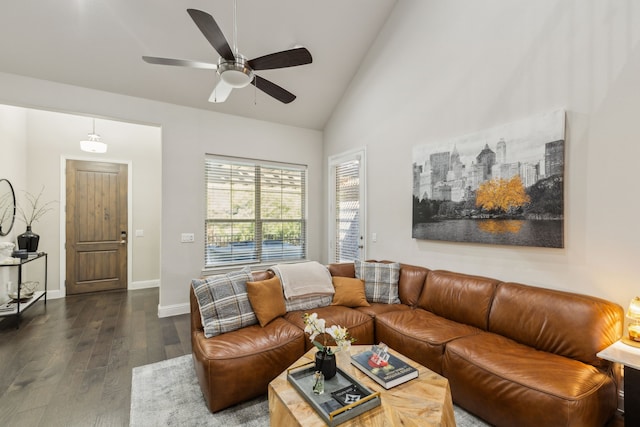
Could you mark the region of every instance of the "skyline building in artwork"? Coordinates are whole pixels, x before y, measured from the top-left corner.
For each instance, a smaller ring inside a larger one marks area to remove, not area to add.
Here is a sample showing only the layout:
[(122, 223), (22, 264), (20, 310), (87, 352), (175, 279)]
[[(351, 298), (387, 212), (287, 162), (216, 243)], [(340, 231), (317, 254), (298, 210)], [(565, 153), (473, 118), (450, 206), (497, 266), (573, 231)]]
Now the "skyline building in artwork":
[(545, 176), (550, 176), (554, 175), (563, 174), (564, 166), (564, 140), (557, 140), (559, 141), (550, 142), (545, 145)]

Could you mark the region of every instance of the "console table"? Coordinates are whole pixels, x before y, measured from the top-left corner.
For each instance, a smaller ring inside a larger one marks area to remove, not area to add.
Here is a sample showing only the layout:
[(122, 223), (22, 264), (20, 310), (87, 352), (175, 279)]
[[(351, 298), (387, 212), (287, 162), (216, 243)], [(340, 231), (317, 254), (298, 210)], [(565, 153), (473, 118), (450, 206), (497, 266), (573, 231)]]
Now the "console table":
[(598, 353), (597, 356), (603, 359), (613, 362), (622, 364), (624, 367), (624, 420), (625, 426), (640, 426), (640, 349), (626, 344), (618, 340), (617, 342)]
[[(18, 299), (11, 303), (11, 311), (0, 311), (0, 317), (15, 316), (16, 318), (16, 328), (19, 328), (20, 318), (21, 314), (42, 298), (44, 298), (44, 303), (46, 307), (47, 293), (47, 272), (48, 264), (47, 253), (40, 252), (14, 263), (0, 263), (0, 268), (17, 268), (18, 272), (18, 280), (17, 285)], [(44, 260), (44, 290), (34, 292), (32, 297), (22, 300), (21, 297), (21, 293), (23, 270), (24, 266), (37, 260)]]

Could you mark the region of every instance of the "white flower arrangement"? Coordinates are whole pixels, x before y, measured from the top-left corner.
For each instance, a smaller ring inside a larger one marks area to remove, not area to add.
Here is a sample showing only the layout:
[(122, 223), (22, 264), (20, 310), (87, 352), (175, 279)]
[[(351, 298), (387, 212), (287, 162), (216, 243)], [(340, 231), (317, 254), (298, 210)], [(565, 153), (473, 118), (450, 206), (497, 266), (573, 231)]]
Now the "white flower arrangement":
[[(355, 341), (355, 339), (349, 336), (347, 328), (335, 324), (327, 329), (325, 319), (319, 319), (317, 313), (309, 314), (305, 312), (304, 317), (305, 328), (304, 331), (308, 334), (311, 341), (318, 349), (320, 351), (330, 355), (340, 351), (345, 351), (350, 349), (351, 343)], [(328, 346), (327, 345), (327, 335), (331, 337), (336, 342), (337, 346), (335, 351)], [(323, 333), (324, 342), (320, 343), (315, 339)]]

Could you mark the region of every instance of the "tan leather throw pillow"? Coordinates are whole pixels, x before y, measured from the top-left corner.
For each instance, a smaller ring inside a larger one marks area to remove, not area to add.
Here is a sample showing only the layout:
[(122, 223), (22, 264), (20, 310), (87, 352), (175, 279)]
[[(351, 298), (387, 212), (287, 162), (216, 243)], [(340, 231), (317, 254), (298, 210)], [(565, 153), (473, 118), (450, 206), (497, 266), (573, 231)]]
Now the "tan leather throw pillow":
[(276, 318), (286, 314), (285, 302), (282, 287), (278, 277), (274, 276), (273, 278), (261, 281), (251, 282), (246, 282), (248, 297), (252, 307), (261, 326), (263, 327)]
[(332, 305), (339, 305), (347, 307), (358, 307), (367, 306), (371, 305), (367, 301), (365, 291), (365, 283), (363, 280), (354, 278), (334, 276), (332, 280), (335, 290)]

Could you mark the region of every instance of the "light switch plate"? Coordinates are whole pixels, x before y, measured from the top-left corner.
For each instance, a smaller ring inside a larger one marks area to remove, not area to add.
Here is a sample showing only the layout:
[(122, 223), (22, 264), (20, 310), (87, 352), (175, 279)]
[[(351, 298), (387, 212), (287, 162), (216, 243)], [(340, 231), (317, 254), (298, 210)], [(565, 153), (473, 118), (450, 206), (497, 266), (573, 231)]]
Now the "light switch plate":
[(195, 237), (194, 233), (182, 233), (181, 236), (181, 242), (186, 243), (193, 243), (195, 239)]

